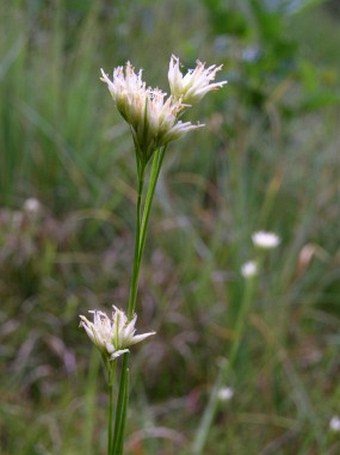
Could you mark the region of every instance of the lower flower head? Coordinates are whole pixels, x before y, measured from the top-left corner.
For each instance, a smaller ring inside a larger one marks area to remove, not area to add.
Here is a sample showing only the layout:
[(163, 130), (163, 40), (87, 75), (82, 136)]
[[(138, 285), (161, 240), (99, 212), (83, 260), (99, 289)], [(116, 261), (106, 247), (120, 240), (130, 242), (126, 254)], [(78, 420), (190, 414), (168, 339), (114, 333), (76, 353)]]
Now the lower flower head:
[(150, 332), (138, 335), (135, 335), (136, 330), (135, 325), (137, 318), (136, 314), (130, 321), (127, 317), (124, 312), (113, 306), (112, 318), (109, 318), (105, 312), (97, 310), (90, 311), (93, 315), (93, 322), (89, 321), (85, 316), (80, 315), (80, 326), (84, 328), (91, 341), (95, 344), (102, 354), (103, 356), (112, 360), (129, 351), (129, 347), (155, 334), (155, 332)]

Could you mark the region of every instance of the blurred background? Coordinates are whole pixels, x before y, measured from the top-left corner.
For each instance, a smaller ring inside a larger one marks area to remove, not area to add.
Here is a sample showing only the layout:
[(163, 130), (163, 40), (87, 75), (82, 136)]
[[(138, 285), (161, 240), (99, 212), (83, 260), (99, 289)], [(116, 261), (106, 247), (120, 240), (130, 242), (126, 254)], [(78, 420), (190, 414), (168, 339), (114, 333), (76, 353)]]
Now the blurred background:
[(230, 81), (226, 87), (209, 95), (189, 112), (187, 120), (204, 122), (206, 127), (170, 145), (156, 194), (141, 279), (138, 327), (140, 331), (156, 330), (158, 335), (132, 350), (132, 388), (127, 433), (127, 454), (188, 454), (222, 359), (229, 358), (245, 284), (239, 267), (255, 255), (250, 235), (259, 228), (276, 232), (282, 239), (279, 247), (266, 255), (255, 286), (235, 365), (223, 384), (234, 392), (221, 397), (204, 453), (210, 455), (339, 454), (339, 431), (329, 421), (340, 414), (339, 360), (340, 232), (339, 77), (340, 59), (340, 1), (296, 0), (161, 0), (157, 1), (11, 0), (0, 4), (0, 453), (4, 455), (105, 454), (107, 394), (101, 361), (79, 324), (79, 316), (94, 307), (109, 311), (112, 304), (126, 308), (133, 249), (136, 175), (133, 147), (128, 127), (118, 115), (105, 85), (98, 80), (101, 66), (109, 74), (114, 67), (129, 60), (138, 68), (143, 68), (146, 82), (167, 91), (167, 71), (170, 54), (178, 55), (186, 68), (194, 68), (196, 59), (225, 66), (216, 79)]

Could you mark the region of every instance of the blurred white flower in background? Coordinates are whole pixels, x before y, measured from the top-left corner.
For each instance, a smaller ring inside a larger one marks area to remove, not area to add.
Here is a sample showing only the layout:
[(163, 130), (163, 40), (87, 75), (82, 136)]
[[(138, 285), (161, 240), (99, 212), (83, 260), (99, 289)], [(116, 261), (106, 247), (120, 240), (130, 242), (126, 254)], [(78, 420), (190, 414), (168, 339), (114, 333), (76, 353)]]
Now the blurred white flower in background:
[(255, 276), (258, 272), (258, 266), (256, 262), (257, 261), (252, 260), (245, 262), (241, 267), (241, 273), (244, 278), (251, 278)]
[(266, 249), (271, 249), (275, 248), (279, 245), (281, 240), (280, 239), (278, 235), (272, 232), (264, 231), (257, 231), (259, 232), (255, 232), (252, 236), (252, 240), (254, 245), (259, 248)]
[(330, 430), (336, 432), (340, 432), (340, 418), (337, 414), (330, 419), (329, 426)]
[(222, 401), (228, 401), (232, 398), (234, 394), (234, 390), (230, 387), (224, 387), (220, 389), (217, 394), (219, 400)]
[(28, 198), (24, 203), (23, 208), (26, 213), (31, 215), (35, 215), (39, 213), (41, 209), (41, 204), (38, 199), (31, 197), (33, 198)]
[(155, 334), (155, 332), (150, 332), (138, 335), (135, 335), (136, 330), (135, 325), (137, 319), (136, 315), (129, 321), (124, 312), (113, 306), (112, 318), (111, 319), (103, 312), (98, 310), (88, 311), (93, 314), (93, 322), (89, 321), (85, 316), (81, 315), (80, 316), (81, 321), (80, 326), (84, 328), (91, 341), (96, 345), (104, 357), (109, 357), (109, 360), (113, 360), (125, 353), (129, 351), (128, 347), (137, 343)]

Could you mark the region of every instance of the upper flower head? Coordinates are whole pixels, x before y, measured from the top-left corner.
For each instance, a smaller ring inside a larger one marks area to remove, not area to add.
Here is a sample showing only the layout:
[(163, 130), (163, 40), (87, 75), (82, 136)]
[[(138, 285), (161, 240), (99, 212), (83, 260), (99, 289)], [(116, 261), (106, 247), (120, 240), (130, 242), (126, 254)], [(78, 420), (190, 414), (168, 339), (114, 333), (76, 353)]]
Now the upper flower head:
[(259, 248), (266, 249), (271, 249), (275, 248), (280, 244), (280, 240), (279, 236), (272, 232), (260, 231), (256, 232), (252, 235), (252, 240), (255, 246)]
[(172, 55), (169, 66), (168, 77), (171, 93), (175, 97), (182, 100), (182, 102), (192, 104), (202, 99), (209, 91), (216, 90), (226, 84), (228, 81), (224, 81), (215, 83), (211, 83), (215, 78), (217, 72), (221, 70), (222, 65), (218, 66), (214, 65), (205, 68), (205, 64), (197, 60), (195, 69), (190, 69), (183, 77), (183, 75), (180, 69), (180, 64), (179, 60), (176, 56)]
[(125, 67), (120, 66), (114, 69), (112, 81), (101, 69), (102, 76), (101, 80), (106, 83), (119, 112), (127, 122), (131, 125), (135, 144), (138, 155), (144, 162), (148, 161), (154, 151), (158, 148), (166, 145), (171, 141), (179, 138), (191, 129), (195, 129), (204, 125), (194, 125), (189, 122), (183, 123), (177, 119), (181, 113), (187, 106), (180, 100), (172, 96), (166, 99), (166, 94), (158, 89), (147, 88), (145, 83), (142, 79), (142, 69), (136, 73), (134, 68), (129, 61)]
[(101, 352), (103, 356), (107, 357), (112, 360), (129, 351), (128, 347), (142, 341), (146, 338), (155, 334), (155, 332), (150, 332), (138, 335), (135, 335), (136, 330), (135, 325), (137, 318), (136, 314), (130, 322), (124, 312), (113, 306), (114, 311), (113, 311), (111, 320), (104, 312), (97, 310), (90, 311), (93, 315), (93, 322), (89, 321), (85, 316), (80, 315), (81, 322), (80, 324), (85, 330), (88, 336)]

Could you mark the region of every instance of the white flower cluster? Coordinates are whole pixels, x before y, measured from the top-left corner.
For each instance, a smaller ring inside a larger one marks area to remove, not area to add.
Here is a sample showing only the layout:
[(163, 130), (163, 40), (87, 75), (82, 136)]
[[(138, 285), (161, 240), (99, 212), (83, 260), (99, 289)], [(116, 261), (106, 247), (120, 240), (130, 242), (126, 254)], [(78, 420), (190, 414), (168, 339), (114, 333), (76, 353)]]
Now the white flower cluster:
[[(255, 247), (264, 250), (268, 250), (276, 248), (280, 244), (281, 240), (279, 236), (273, 232), (263, 231), (258, 231), (252, 234), (252, 241)], [(254, 277), (258, 274), (259, 270), (259, 265), (257, 261), (253, 260), (246, 261), (241, 267), (241, 274), (245, 279), (249, 279)]]
[(98, 348), (104, 357), (106, 357), (112, 360), (129, 351), (128, 347), (137, 343), (155, 334), (155, 332), (150, 332), (138, 335), (135, 335), (136, 330), (135, 325), (137, 318), (136, 314), (130, 322), (124, 312), (113, 306), (114, 311), (113, 311), (111, 320), (104, 312), (97, 310), (90, 311), (93, 315), (93, 322), (89, 321), (85, 316), (80, 315), (81, 322), (80, 324), (85, 330), (90, 339)]
[(101, 80), (106, 83), (118, 110), (122, 116), (131, 127), (138, 156), (145, 162), (149, 160), (153, 152), (158, 148), (166, 145), (170, 142), (184, 136), (188, 131), (205, 126), (201, 124), (194, 125), (190, 122), (183, 122), (178, 118), (184, 110), (189, 107), (189, 103), (197, 102), (208, 92), (222, 87), (226, 82), (210, 83), (221, 68), (214, 65), (205, 69), (205, 65), (198, 60), (195, 70), (189, 70), (184, 77), (179, 68), (179, 58), (172, 56), (170, 62), (168, 76), (171, 93), (168, 99), (166, 93), (157, 88), (147, 87), (142, 78), (142, 70), (136, 71), (129, 61), (124, 67), (120, 66), (114, 69), (112, 81), (101, 68), (102, 75)]

